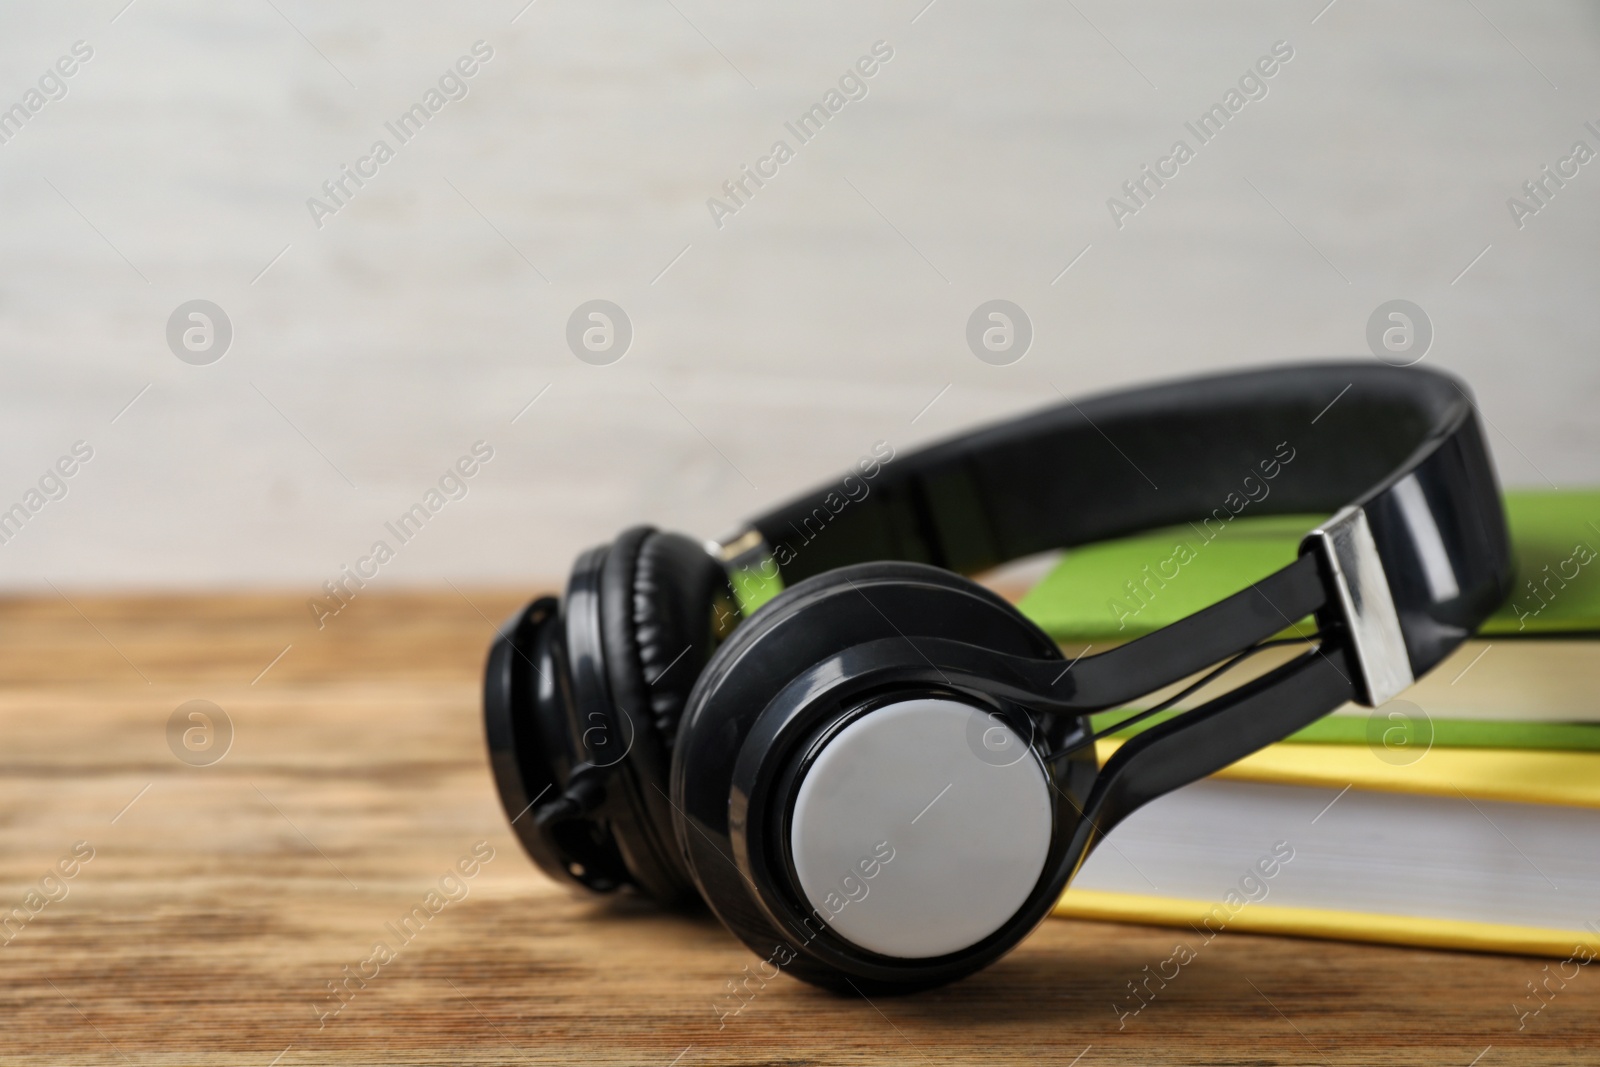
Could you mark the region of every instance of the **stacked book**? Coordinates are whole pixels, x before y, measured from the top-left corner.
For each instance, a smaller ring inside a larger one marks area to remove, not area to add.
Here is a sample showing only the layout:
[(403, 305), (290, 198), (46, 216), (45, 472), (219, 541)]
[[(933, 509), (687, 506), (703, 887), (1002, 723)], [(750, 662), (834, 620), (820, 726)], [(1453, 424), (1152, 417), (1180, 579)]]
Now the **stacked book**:
[[(1516, 586), (1504, 607), (1476, 636), (1404, 695), (1375, 710), (1351, 704), (1214, 776), (1155, 801), (1115, 829), (1093, 854), (1057, 907), (1061, 915), (1180, 926), (1206, 939), (1225, 929), (1590, 959), (1600, 950), (1600, 492), (1509, 492), (1505, 498), (1517, 565)], [(1070, 551), (1020, 604), (1073, 657), (1146, 634), (1247, 586), (1295, 559), (1300, 538), (1325, 516), (1241, 518), (1224, 527), (1185, 527)], [(1301, 651), (1291, 646), (1261, 653), (1184, 704), (1189, 707)], [(1140, 711), (1135, 707), (1096, 715), (1097, 730)], [(1102, 763), (1125, 737), (1114, 733), (1101, 743)], [(1162, 719), (1159, 715), (1127, 730), (1130, 735)], [(1308, 635), (1315, 625), (1307, 619), (1295, 628)]]

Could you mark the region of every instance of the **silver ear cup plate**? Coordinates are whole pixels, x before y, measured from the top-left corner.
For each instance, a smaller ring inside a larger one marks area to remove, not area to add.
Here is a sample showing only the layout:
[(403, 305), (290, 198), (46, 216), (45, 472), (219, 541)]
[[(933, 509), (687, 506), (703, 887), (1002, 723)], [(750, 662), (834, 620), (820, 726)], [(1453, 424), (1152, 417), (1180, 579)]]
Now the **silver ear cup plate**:
[(791, 814), (790, 851), (801, 888), (812, 910), (841, 937), (866, 950), (897, 958), (925, 959), (963, 950), (998, 930), (1027, 902), (1043, 870), (1052, 839), (1052, 790), (1036, 754), (1009, 726), (975, 707), (949, 699), (921, 698), (883, 706), (848, 725), (826, 744), (802, 778)]

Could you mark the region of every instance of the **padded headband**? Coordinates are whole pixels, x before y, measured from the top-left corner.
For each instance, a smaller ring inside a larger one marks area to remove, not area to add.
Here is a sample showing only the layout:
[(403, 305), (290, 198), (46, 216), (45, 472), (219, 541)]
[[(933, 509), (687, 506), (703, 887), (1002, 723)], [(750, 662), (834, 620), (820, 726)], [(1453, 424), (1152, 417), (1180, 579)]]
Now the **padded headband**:
[(724, 561), (744, 567), (770, 556), (785, 585), (842, 565), (873, 560), (918, 561), (969, 574), (1035, 553), (1181, 524), (1225, 521), (1235, 515), (1338, 513), (1308, 538), (1300, 561), (1259, 584), (1304, 587), (1315, 569), (1323, 592), (1314, 606), (1343, 604), (1369, 703), (1379, 704), (1442, 659), (1497, 607), (1511, 585), (1509, 543), (1497, 483), (1470, 394), (1461, 382), (1443, 372), (1363, 363), (1320, 364), (1229, 373), (1119, 392), (1059, 405), (894, 457), (868, 478), (858, 475), (820, 487), (755, 519), (745, 531), (721, 544)]

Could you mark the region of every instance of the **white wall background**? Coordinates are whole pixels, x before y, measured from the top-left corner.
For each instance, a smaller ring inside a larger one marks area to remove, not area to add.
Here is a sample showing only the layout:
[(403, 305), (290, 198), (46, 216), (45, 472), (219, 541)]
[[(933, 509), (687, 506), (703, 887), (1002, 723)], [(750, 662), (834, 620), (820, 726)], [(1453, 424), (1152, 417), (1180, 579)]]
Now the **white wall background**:
[[(7, 6), (0, 13), (0, 107), (10, 107), (80, 38), (95, 55), (0, 153), (0, 508), (16, 501), (79, 438), (96, 456), (0, 553), (0, 586), (317, 586), (359, 555), (477, 439), (492, 443), (496, 457), (383, 573), (384, 584), (525, 582), (563, 576), (574, 552), (638, 519), (713, 536), (765, 503), (834, 473), (882, 437), (903, 447), (1068, 394), (1210, 367), (1366, 353), (1365, 321), (1385, 299), (1416, 300), (1438, 331), (1427, 361), (1463, 374), (1477, 389), (1508, 484), (1598, 482), (1600, 162), (1590, 165), (1519, 231), (1505, 201), (1600, 122), (1600, 10), (1582, 0), (1495, 0), (975, 3), (970, 0), (733, 4), (694, 0), (568, 0), (322, 4), (301, 0), (98, 0)], [(864, 100), (850, 104), (720, 231), (705, 202), (881, 38), (895, 49)], [(1117, 230), (1105, 202), (1281, 38), (1296, 56), (1148, 207)], [(495, 49), (464, 100), (450, 104), (335, 216), (316, 228), (305, 203), (480, 38)], [(1021, 304), (1037, 330), (1027, 358), (1004, 368), (980, 363), (963, 340), (968, 313), (994, 296)], [(577, 304), (599, 296), (626, 308), (637, 336), (620, 363), (590, 367), (566, 350), (564, 324)], [(236, 334), (221, 362), (191, 367), (166, 348), (167, 316), (192, 297), (222, 305)]]

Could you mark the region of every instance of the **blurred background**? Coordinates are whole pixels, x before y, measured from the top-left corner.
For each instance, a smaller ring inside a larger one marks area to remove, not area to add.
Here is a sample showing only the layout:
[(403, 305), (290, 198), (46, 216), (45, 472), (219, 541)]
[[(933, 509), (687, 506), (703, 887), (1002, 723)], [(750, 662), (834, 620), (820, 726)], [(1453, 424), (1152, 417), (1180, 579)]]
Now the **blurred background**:
[[(966, 0), (737, 4), (684, 0), (309, 3), (305, 0), (67, 0), (5, 7), (0, 31), (0, 509), (23, 507), (0, 531), (0, 581), (6, 589), (267, 587), (314, 594), (381, 539), (398, 549), (368, 588), (559, 581), (576, 552), (638, 520), (714, 537), (763, 506), (840, 471), (882, 439), (901, 449), (1070, 395), (1213, 368), (1343, 356), (1372, 357), (1368, 321), (1389, 300), (1413, 301), (1433, 333), (1420, 358), (1473, 384), (1507, 485), (1569, 485), (1598, 482), (1600, 166), (1574, 147), (1600, 152), (1600, 8), (1581, 0), (1500, 0), (971, 3)], [(1024, 355), (1002, 365), (977, 357), (967, 338), (973, 310), (996, 298), (1020, 307), (1033, 335)], [(1182, 141), (1194, 156), (1137, 200), (1123, 190)], [(403, 545), (385, 526), (421, 502), (432, 517)], [(1219, 103), (1229, 120), (1203, 143), (1188, 127)], [(427, 496), (478, 445), (474, 474)], [(611, 302), (604, 321), (573, 314), (594, 299)], [(818, 104), (821, 130), (791, 128)]]

